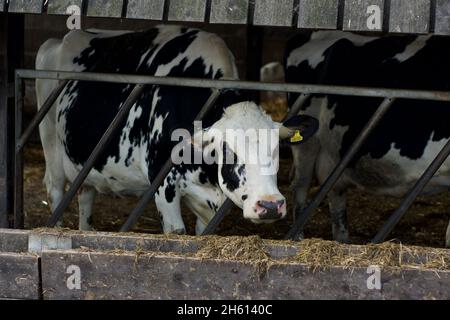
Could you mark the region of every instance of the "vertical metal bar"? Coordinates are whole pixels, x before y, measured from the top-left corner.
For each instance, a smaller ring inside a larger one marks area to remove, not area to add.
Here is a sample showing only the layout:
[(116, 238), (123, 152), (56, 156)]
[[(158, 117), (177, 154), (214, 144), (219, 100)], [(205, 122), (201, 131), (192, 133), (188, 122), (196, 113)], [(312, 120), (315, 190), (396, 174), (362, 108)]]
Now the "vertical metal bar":
[(336, 183), (354, 156), (359, 150), (370, 134), (382, 119), (393, 103), (395, 99), (388, 98), (383, 101), (352, 145), (343, 158), (324, 183), (316, 196), (308, 207), (302, 212), (300, 216), (295, 222), (292, 228), (285, 237), (287, 239), (297, 239), (299, 233), (303, 228), (309, 218), (315, 210), (325, 198), (326, 196)]
[(143, 92), (145, 85), (136, 85), (121, 108), (96, 146), (76, 178), (71, 185), (70, 189), (64, 196), (62, 200), (51, 216), (47, 224), (48, 227), (54, 227), (61, 218), (65, 210), (68, 206), (95, 164), (98, 158), (110, 142), (114, 132), (119, 129), (121, 125), (128, 115), (132, 107)]
[[(158, 174), (152, 182), (148, 190), (144, 194), (141, 198), (138, 204), (132, 212), (123, 226), (121, 227), (120, 232), (128, 232), (141, 216), (148, 204), (153, 198), (158, 189), (163, 182), (167, 175), (173, 167), (173, 163), (171, 158), (169, 158), (160, 170)], [(213, 88), (212, 93), (198, 114), (194, 121), (198, 121), (202, 120), (207, 113), (209, 111), (220, 95), (221, 91)]]
[(13, 86), (9, 85), (14, 82), (14, 70), (19, 69), (23, 64), (24, 28), (24, 15), (14, 15), (0, 14), (0, 55), (2, 55), (0, 63), (0, 130), (2, 131), (0, 135), (0, 226), (9, 227), (9, 218), (12, 214), (14, 210), (14, 173), (15, 175), (14, 162), (14, 103), (12, 99), (13, 93)]
[[(252, 81), (260, 81), (260, 72), (262, 64), (262, 56), (264, 41), (263, 42), (264, 34), (264, 28), (259, 26), (255, 26), (251, 25), (253, 20), (253, 10), (251, 5), (249, 12), (249, 24), (247, 25), (246, 42), (247, 46), (246, 51), (246, 79)], [(260, 92), (253, 91), (248, 94), (253, 102), (260, 103)]]
[(427, 184), (439, 169), (450, 154), (450, 140), (449, 140), (424, 173), (411, 190), (410, 190), (398, 209), (393, 213), (377, 234), (372, 241), (372, 243), (380, 243), (384, 241), (388, 235), (400, 221), (407, 211), (411, 206), (415, 200), (423, 190)]
[[(24, 229), (23, 195), (23, 158), (22, 151), (18, 151), (20, 152), (15, 152), (14, 171), (15, 169), (14, 180), (14, 228), (19, 229)], [(15, 80), (15, 138), (14, 142), (17, 143), (20, 138), (22, 130), (23, 101), (23, 80), (16, 75)]]
[(220, 208), (210, 221), (205, 229), (202, 234), (202, 236), (209, 235), (213, 234), (219, 225), (232, 208), (235, 206), (233, 202), (228, 198), (227, 198)]
[(16, 153), (21, 151), (24, 147), (28, 141), (34, 131), (39, 125), (48, 113), (63, 90), (69, 81), (67, 80), (62, 80), (59, 84), (50, 94), (47, 99), (37, 113), (33, 118), (31, 122), (22, 135), (16, 141)]
[(8, 174), (8, 116), (9, 112), (8, 101), (8, 26), (8, 18), (6, 14), (0, 14), (0, 132), (0, 210), (0, 228), (5, 228), (9, 227), (8, 217), (9, 209)]
[(300, 110), (309, 98), (312, 95), (308, 94), (300, 94), (300, 95), (295, 102), (289, 111), (286, 117), (285, 116), (285, 120), (287, 120), (297, 115), (300, 111)]

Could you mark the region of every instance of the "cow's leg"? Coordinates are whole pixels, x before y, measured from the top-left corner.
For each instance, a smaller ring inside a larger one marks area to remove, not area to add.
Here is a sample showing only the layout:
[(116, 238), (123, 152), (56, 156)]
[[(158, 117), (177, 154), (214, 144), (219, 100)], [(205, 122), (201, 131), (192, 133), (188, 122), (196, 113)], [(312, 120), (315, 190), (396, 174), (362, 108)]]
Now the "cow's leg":
[(449, 248), (450, 248), (450, 220), (449, 223), (446, 234), (446, 247)]
[(173, 180), (168, 181), (166, 180), (164, 185), (158, 191), (155, 196), (155, 202), (159, 213), (161, 218), (161, 221), (164, 233), (181, 234), (186, 234), (186, 230), (185, 225), (182, 218), (181, 211), (181, 197), (180, 192), (178, 187), (178, 183)]
[(79, 230), (88, 231), (93, 231), (92, 224), (92, 220), (93, 206), (96, 194), (96, 190), (91, 187), (83, 187), (79, 194), (78, 198), (79, 210)]
[(332, 227), (333, 239), (338, 242), (347, 243), (349, 242), (349, 237), (347, 217), (346, 200), (346, 193), (343, 191), (339, 191), (333, 190), (328, 194), (330, 216), (331, 216)]
[[(66, 181), (65, 175), (63, 167), (61, 153), (57, 151), (56, 142), (56, 131), (54, 126), (48, 118), (45, 118), (39, 129), (40, 129), (40, 135), (43, 147), (46, 165), (44, 180), (44, 182), (47, 192), (47, 196), (50, 203), (50, 207), (53, 213), (63, 198)], [(56, 226), (58, 227), (62, 227), (62, 217)]]
[(203, 219), (197, 218), (196, 225), (195, 229), (196, 235), (201, 235), (205, 229), (207, 225), (201, 220)]
[[(293, 216), (294, 220), (298, 219), (301, 215), (305, 207), (309, 189), (310, 188), (314, 172), (315, 164), (320, 147), (317, 139), (313, 138), (308, 142), (302, 145), (294, 146), (292, 148), (294, 173), (291, 187), (294, 192), (293, 196), (294, 198), (294, 205)], [(300, 238), (303, 238), (303, 230), (300, 230)]]

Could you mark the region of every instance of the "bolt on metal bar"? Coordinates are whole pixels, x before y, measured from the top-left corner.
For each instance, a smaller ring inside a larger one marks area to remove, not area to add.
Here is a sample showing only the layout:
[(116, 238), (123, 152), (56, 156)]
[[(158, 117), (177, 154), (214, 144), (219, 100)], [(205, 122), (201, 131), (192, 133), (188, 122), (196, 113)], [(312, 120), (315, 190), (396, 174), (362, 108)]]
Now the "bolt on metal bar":
[(98, 158), (107, 146), (111, 139), (114, 132), (119, 129), (120, 126), (128, 115), (132, 107), (143, 92), (145, 85), (136, 85), (121, 108), (96, 146), (76, 178), (71, 185), (70, 188), (61, 201), (53, 213), (47, 224), (47, 227), (54, 227), (61, 218), (64, 212), (81, 186), (91, 170), (94, 166)]
[(393, 213), (374, 238), (371, 242), (377, 244), (383, 242), (390, 233), (403, 217), (411, 206), (415, 200), (417, 198), (434, 175), (439, 169), (450, 154), (450, 139), (436, 157), (421, 177), (416, 183), (412, 189), (410, 190), (398, 209)]
[[(23, 197), (23, 157), (22, 152), (15, 152), (14, 157), (14, 224), (14, 228), (19, 229), (24, 229)], [(23, 79), (22, 79), (16, 75), (15, 80), (15, 140), (16, 144), (20, 137), (22, 130), (22, 117), (24, 101), (23, 100)]]
[(234, 206), (235, 206), (233, 202), (228, 198), (227, 198), (220, 208), (210, 221), (205, 229), (202, 233), (202, 236), (210, 235), (214, 233), (218, 227), (225, 217)]
[(341, 176), (354, 156), (359, 150), (370, 134), (382, 119), (393, 103), (396, 100), (388, 98), (383, 101), (352, 145), (343, 158), (330, 175), (320, 189), (317, 195), (306, 209), (301, 213), (299, 218), (295, 222), (293, 226), (286, 236), (285, 239), (297, 240), (299, 234), (304, 227), (306, 223), (315, 210), (325, 198)]
[[(170, 156), (157, 175), (151, 183), (150, 187), (144, 194), (141, 198), (137, 205), (128, 218), (124, 225), (121, 227), (120, 232), (125, 232), (129, 231), (142, 215), (149, 202), (153, 199), (155, 194), (158, 190), (160, 186), (163, 182), (167, 175), (173, 167), (173, 162)], [(214, 88), (210, 96), (196, 117), (194, 121), (198, 121), (202, 120), (207, 113), (209, 111), (220, 95), (221, 91)]]
[(300, 84), (286, 83), (270, 83), (232, 80), (224, 80), (193, 78), (166, 77), (135, 75), (126, 75), (102, 73), (76, 72), (34, 70), (25, 70), (23, 69), (16, 72), (23, 78), (31, 78), (90, 81), (121, 83), (159, 85), (180, 86), (204, 88), (249, 90), (270, 91), (287, 92), (309, 94), (341, 95), (352, 96), (360, 96), (384, 98), (410, 99), (444, 101), (450, 101), (450, 92), (446, 91), (431, 91), (415, 90), (395, 89), (341, 86)]
[(311, 94), (301, 94), (297, 99), (293, 105), (290, 109), (284, 120), (287, 120), (297, 115), (300, 111), (300, 110), (304, 105), (309, 98), (310, 98)]
[(33, 132), (39, 125), (50, 110), (61, 93), (69, 81), (70, 80), (65, 80), (60, 82), (58, 86), (53, 90), (37, 113), (33, 118), (31, 122), (24, 132), (19, 138), (18, 142), (16, 144), (16, 153), (21, 151), (25, 145), (28, 141), (30, 137)]

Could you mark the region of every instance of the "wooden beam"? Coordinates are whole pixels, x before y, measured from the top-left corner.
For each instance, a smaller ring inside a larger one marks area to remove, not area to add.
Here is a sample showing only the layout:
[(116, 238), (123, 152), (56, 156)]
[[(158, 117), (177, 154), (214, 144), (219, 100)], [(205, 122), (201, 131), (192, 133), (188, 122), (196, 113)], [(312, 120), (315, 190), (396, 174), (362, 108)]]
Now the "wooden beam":
[(419, 34), (428, 33), (430, 30), (430, 23), (431, 4), (430, 0), (391, 0), (389, 28), (389, 32), (394, 33), (414, 33)]
[(48, 2), (47, 13), (50, 14), (61, 15), (65, 15), (67, 14), (67, 10), (70, 6), (75, 5), (79, 7), (82, 11), (83, 0), (49, 0)]
[(164, 12), (164, 0), (154, 0), (150, 1), (146, 0), (128, 0), (128, 3), (126, 15), (127, 18), (136, 19), (158, 20), (159, 21), (163, 20)]
[[(344, 268), (345, 267), (311, 268), (302, 264), (275, 262), (266, 268), (262, 265), (258, 268), (253, 263), (219, 259), (215, 260), (155, 253), (113, 252), (108, 253), (75, 251), (44, 251), (41, 258), (42, 266), (42, 283), (44, 299), (206, 299), (396, 299), (446, 299), (450, 294), (450, 273), (445, 271), (385, 268), (381, 268), (381, 290), (370, 290), (367, 285), (369, 276), (366, 267)], [(79, 275), (79, 288), (74, 278)]]
[(39, 257), (35, 255), (11, 253), (4, 253), (0, 252), (0, 299), (4, 298), (13, 299), (18, 299), (37, 300), (41, 298), (39, 268)]
[(169, 21), (175, 21), (198, 22), (204, 22), (206, 13), (206, 1), (202, 0), (170, 0), (168, 18)]
[(292, 26), (293, 18), (294, 0), (258, 0), (255, 4), (253, 23), (254, 25), (267, 26)]
[(339, 0), (300, 0), (299, 4), (299, 8), (298, 27), (308, 29), (337, 29), (338, 18)]
[(248, 24), (249, 0), (212, 0), (210, 20), (211, 23), (226, 24)]
[(87, 7), (87, 15), (95, 17), (110, 17), (119, 18), (122, 16), (122, 12), (124, 4), (123, 0), (89, 0)]
[(384, 0), (346, 0), (345, 3), (343, 27), (343, 30), (348, 31), (382, 31), (383, 26), (384, 8)]
[(29, 231), (20, 230), (6, 229), (0, 229), (0, 252), (21, 253), (28, 251), (28, 247)]
[(34, 1), (26, 0), (10, 0), (9, 2), (9, 6), (8, 10), (9, 12), (22, 13), (42, 13), (43, 9), (44, 0), (32, 0)]
[(445, 35), (450, 35), (450, 1), (448, 0), (436, 0), (436, 11), (435, 18), (436, 16), (435, 28), (435, 32), (436, 34)]

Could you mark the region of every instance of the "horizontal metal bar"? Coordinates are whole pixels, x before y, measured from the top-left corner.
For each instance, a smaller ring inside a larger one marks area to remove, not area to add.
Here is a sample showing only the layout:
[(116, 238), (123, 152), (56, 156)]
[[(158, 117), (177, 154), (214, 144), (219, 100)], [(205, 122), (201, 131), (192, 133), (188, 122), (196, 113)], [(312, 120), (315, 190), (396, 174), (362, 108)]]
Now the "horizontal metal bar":
[(202, 234), (203, 236), (208, 235), (210, 235), (214, 233), (219, 225), (232, 208), (235, 206), (233, 202), (228, 198), (227, 198), (220, 208), (210, 221), (205, 229)]
[(287, 92), (309, 94), (343, 95), (352, 96), (362, 96), (384, 98), (413, 99), (425, 100), (450, 101), (450, 92), (446, 91), (430, 91), (376, 88), (341, 86), (280, 83), (270, 83), (232, 80), (220, 80), (189, 78), (163, 77), (153, 76), (112, 74), (106, 73), (72, 72), (57, 71), (29, 70), (22, 69), (16, 71), (21, 78), (32, 79), (38, 78), (43, 79), (72, 80), (119, 83), (178, 86), (197, 87), (202, 88), (231, 89), (250, 90)]
[[(132, 226), (136, 223), (143, 213), (149, 202), (153, 199), (155, 194), (172, 168), (173, 164), (171, 157), (169, 157), (155, 178), (151, 183), (150, 187), (144, 194), (141, 198), (138, 204), (132, 212), (123, 226), (121, 227), (120, 232), (126, 232), (130, 230)], [(194, 121), (198, 121), (202, 120), (209, 111), (216, 101), (220, 95), (221, 91), (214, 88), (212, 93), (199, 112), (196, 117)]]
[(301, 214), (299, 218), (295, 221), (294, 225), (285, 237), (285, 239), (297, 240), (299, 234), (303, 229), (303, 228), (310, 217), (334, 186), (343, 173), (354, 156), (359, 150), (370, 134), (382, 119), (393, 103), (396, 99), (385, 99), (378, 108), (364, 128), (345, 155), (321, 187), (318, 193), (310, 204)]
[(16, 145), (16, 153), (21, 151), (25, 145), (28, 141), (33, 132), (42, 121), (47, 114), (50, 110), (61, 93), (65, 87), (69, 80), (64, 80), (53, 90), (45, 102), (34, 117), (29, 125), (21, 136), (19, 140)]
[(427, 184), (442, 165), (445, 160), (449, 157), (450, 153), (450, 140), (449, 140), (424, 173), (414, 186), (408, 193), (404, 200), (400, 206), (391, 216), (372, 241), (372, 243), (380, 243), (384, 241), (388, 235), (394, 228), (399, 222), (413, 203), (423, 190)]
[(83, 183), (91, 170), (94, 166), (98, 158), (102, 153), (110, 141), (114, 132), (116, 131), (128, 115), (132, 107), (140, 96), (146, 86), (143, 85), (136, 85), (120, 109), (115, 117), (87, 160), (82, 169), (59, 204), (53, 213), (47, 224), (47, 227), (54, 227), (61, 218), (64, 212)]

